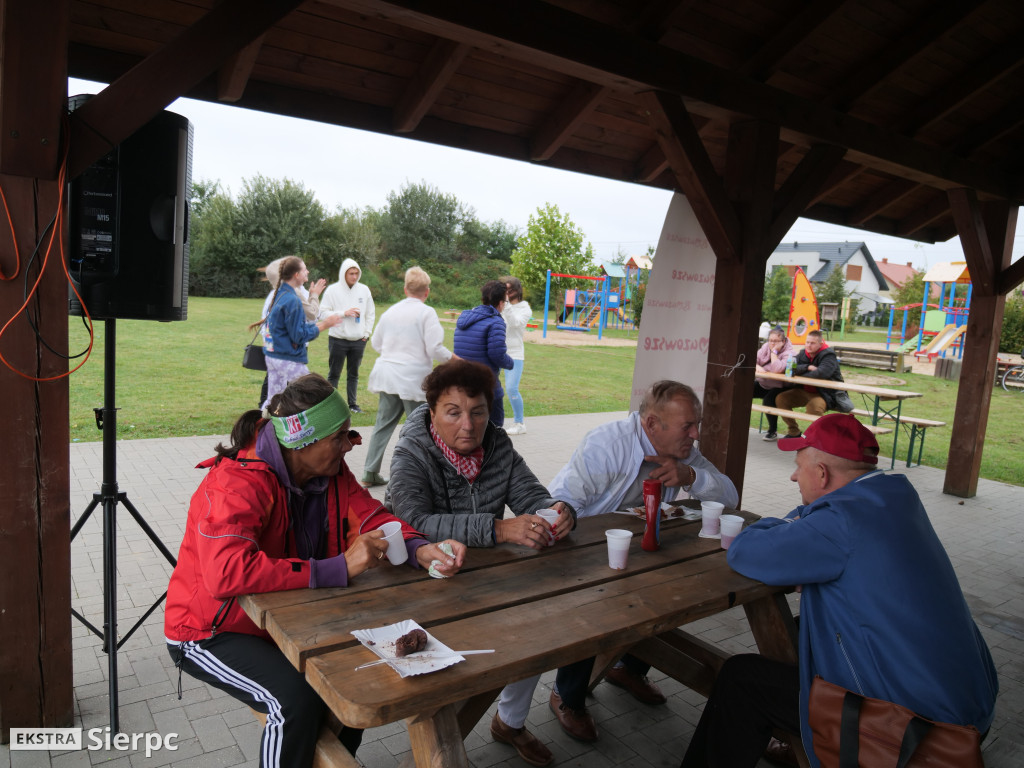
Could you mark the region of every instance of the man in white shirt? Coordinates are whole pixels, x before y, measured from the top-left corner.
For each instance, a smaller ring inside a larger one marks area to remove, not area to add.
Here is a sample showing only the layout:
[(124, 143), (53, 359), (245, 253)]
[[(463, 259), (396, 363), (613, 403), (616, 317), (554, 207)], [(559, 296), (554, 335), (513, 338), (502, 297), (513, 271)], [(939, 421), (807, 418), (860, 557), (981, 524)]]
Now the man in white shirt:
[(429, 294), (430, 276), (418, 266), (406, 270), (404, 290), (406, 298), (391, 307), (383, 314), (371, 339), (372, 346), (379, 354), (368, 380), (369, 391), (379, 394), (379, 404), (373, 433), (368, 447), (362, 483), (365, 487), (387, 484), (387, 480), (380, 475), (383, 455), (389, 440), (403, 413), (408, 415), (426, 400), (421, 381), (432, 371), (433, 362), (446, 362), (453, 354), (443, 345), (444, 333), (435, 311), (424, 303)]
[(375, 306), (369, 288), (360, 282), (361, 270), (355, 260), (346, 257), (339, 270), (339, 279), (324, 291), (320, 304), (320, 311), (323, 316), (334, 314), (344, 317), (342, 322), (330, 328), (328, 337), (329, 365), (328, 380), (337, 390), (342, 369), (347, 363), (347, 403), (351, 413), (361, 413), (362, 409), (357, 405), (357, 392), (359, 369), (367, 340), (373, 331), (375, 320)]
[[(549, 486), (551, 496), (565, 501), (575, 508), (580, 518), (642, 505), (644, 479), (662, 480), (663, 500), (670, 501), (687, 494), (692, 498), (718, 502), (733, 508), (739, 502), (735, 484), (701, 454), (697, 446), (702, 413), (701, 402), (692, 388), (679, 382), (663, 380), (654, 383), (646, 392), (638, 411), (621, 420), (602, 425), (590, 431)], [(559, 668), (549, 705), (565, 731), (579, 741), (597, 740), (597, 729), (584, 704), (594, 658)], [(638, 700), (647, 704), (665, 703), (664, 695), (646, 676), (650, 666), (627, 654), (621, 664), (610, 670), (605, 680), (625, 689)]]

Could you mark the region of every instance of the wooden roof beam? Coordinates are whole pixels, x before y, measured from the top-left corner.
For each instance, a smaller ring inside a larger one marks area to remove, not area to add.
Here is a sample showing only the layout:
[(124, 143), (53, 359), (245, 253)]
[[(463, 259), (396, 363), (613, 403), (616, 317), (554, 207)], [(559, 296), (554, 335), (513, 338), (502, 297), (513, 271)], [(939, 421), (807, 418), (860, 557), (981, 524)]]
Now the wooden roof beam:
[(834, 191), (865, 172), (865, 166), (847, 161), (842, 161), (833, 170), (823, 184), (819, 192), (808, 201), (808, 207), (815, 205), (829, 196)]
[(895, 35), (900, 42), (895, 45), (888, 42), (880, 52), (870, 52), (857, 66), (852, 68), (852, 76), (846, 78), (841, 86), (832, 91), (825, 101), (845, 112), (861, 98), (868, 94), (918, 55), (954, 30), (986, 0), (960, 0), (959, 2), (938, 4), (937, 12), (916, 17), (900, 35)]
[(563, 100), (559, 108), (548, 115), (545, 122), (536, 133), (531, 143), (531, 160), (540, 161), (549, 159), (568, 139), (585, 120), (608, 93), (610, 89), (580, 80), (568, 96)]
[(739, 220), (720, 178), (717, 174), (690, 116), (680, 98), (671, 94), (649, 92), (640, 95), (648, 119), (657, 136), (658, 144), (668, 160), (669, 166), (683, 192), (688, 198), (712, 248), (719, 259), (737, 260), (739, 256), (740, 232)]
[(903, 179), (895, 179), (872, 195), (856, 209), (851, 212), (849, 218), (850, 226), (856, 227), (873, 218), (884, 213), (886, 209), (921, 187), (920, 184)]
[(1, 0), (0, 5), (0, 88), (0, 173), (51, 180), (57, 177), (60, 151), (61, 123), (64, 111), (63, 100), (49, 97), (55, 93), (66, 94), (68, 37), (70, 24), (69, 0), (40, 0), (36, 2), (21, 2), (17, 0)]
[(71, 114), (71, 154), (69, 160), (69, 178), (75, 177), (146, 123), (161, 110), (219, 68), (235, 53), (256, 39), (283, 17), (302, 4), (303, 0), (266, 0), (257, 4), (246, 0), (224, 0), (169, 43), (142, 61)]
[(654, 180), (669, 167), (668, 161), (658, 142), (655, 142), (641, 157), (636, 165), (636, 169), (634, 173), (634, 180), (639, 182), (648, 183)]
[(399, 133), (407, 133), (414, 130), (471, 50), (471, 46), (449, 40), (441, 39), (435, 43), (424, 62), (418, 69), (395, 108), (395, 130)]
[[(531, 148), (531, 160), (542, 161), (549, 159), (571, 136), (610, 92), (609, 88), (581, 80), (559, 107), (550, 114), (534, 136)], [(640, 16), (627, 24), (627, 28), (634, 30), (647, 39), (660, 40), (670, 26), (672, 19), (677, 18), (692, 5), (693, 0), (652, 0), (642, 10)]]
[[(1008, 104), (1005, 108), (985, 122), (978, 125), (964, 134), (957, 143), (955, 151), (964, 156), (969, 156), (975, 153), (988, 144), (1000, 138), (1024, 125), (1024, 100), (1017, 99)], [(1019, 155), (1009, 159), (1018, 159)]]
[(966, 62), (962, 72), (935, 90), (933, 94), (908, 110), (906, 120), (891, 127), (898, 132), (911, 137), (916, 137), (933, 124), (967, 103), (985, 89), (1018, 69), (1024, 62), (1024, 51), (1018, 37), (1013, 37), (1008, 43), (997, 49), (981, 62), (973, 63)]
[(738, 70), (758, 81), (767, 81), (781, 65), (788, 55), (830, 18), (840, 11), (850, 0), (811, 0), (798, 12), (791, 15), (790, 21), (759, 49)]
[(223, 102), (237, 102), (243, 95), (245, 86), (249, 79), (265, 37), (261, 36), (230, 57), (220, 69), (217, 75), (218, 91), (218, 99)]
[(767, 238), (774, 249), (823, 188), (831, 179), (843, 160), (845, 149), (834, 145), (815, 145), (807, 154), (782, 185), (776, 193), (769, 232)]
[(949, 213), (949, 202), (946, 194), (938, 194), (927, 205), (919, 207), (910, 215), (901, 220), (897, 227), (897, 235), (903, 237), (910, 237), (921, 231)]
[(974, 290), (988, 296), (996, 295), (996, 278), (1002, 268), (1002, 264), (996, 264), (995, 259), (1002, 256), (1002, 252), (996, 253), (993, 247), (994, 243), (988, 230), (982, 208), (974, 191), (960, 188), (948, 191), (947, 195), (960, 237)]
[(682, 21), (686, 13), (693, 5), (696, 0), (651, 0), (642, 10), (639, 16), (632, 22), (628, 24), (628, 28), (635, 31), (641, 36), (649, 40), (656, 41), (661, 41), (671, 28)]
[[(462, 41), (500, 55), (517, 57), (558, 72), (619, 90), (639, 92), (651, 90), (675, 94), (711, 107), (690, 106), (690, 110), (713, 117), (720, 110), (781, 125), (786, 140), (792, 132), (795, 143), (826, 143), (847, 146), (854, 154), (852, 158), (875, 168), (913, 175), (939, 187), (966, 186), (1000, 198), (1017, 196), (1016, 179), (1008, 170), (975, 164), (955, 154), (907, 138), (814, 101), (801, 98), (679, 52), (537, 0), (522, 0), (511, 6), (483, 3), (452, 3), (445, 0), (325, 0), (334, 5), (359, 13), (367, 13), (397, 24)], [(570, 27), (574, 35), (563, 34)]]
[(1001, 272), (997, 280), (997, 290), (1000, 295), (1006, 295), (1024, 281), (1024, 258), (1020, 258), (1015, 262)]

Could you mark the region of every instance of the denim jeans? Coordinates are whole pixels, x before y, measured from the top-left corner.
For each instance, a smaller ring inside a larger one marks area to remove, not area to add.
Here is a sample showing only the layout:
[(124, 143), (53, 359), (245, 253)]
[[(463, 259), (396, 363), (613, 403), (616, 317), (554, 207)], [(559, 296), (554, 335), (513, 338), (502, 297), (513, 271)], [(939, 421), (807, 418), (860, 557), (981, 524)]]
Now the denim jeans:
[(523, 370), (524, 360), (518, 359), (513, 360), (514, 365), (512, 369), (505, 372), (505, 389), (512, 406), (515, 423), (524, 423), (524, 413), (523, 400), (519, 390), (519, 386)]

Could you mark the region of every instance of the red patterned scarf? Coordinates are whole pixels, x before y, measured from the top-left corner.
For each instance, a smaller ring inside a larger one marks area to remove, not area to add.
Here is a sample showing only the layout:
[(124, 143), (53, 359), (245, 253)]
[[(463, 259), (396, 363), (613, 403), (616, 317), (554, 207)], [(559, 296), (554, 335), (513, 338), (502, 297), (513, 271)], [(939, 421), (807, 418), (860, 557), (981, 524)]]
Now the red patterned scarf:
[(433, 440), (448, 460), (456, 469), (461, 474), (471, 483), (476, 479), (480, 472), (484, 455), (482, 446), (467, 455), (460, 454), (449, 447), (441, 438), (431, 422), (430, 427), (430, 433)]

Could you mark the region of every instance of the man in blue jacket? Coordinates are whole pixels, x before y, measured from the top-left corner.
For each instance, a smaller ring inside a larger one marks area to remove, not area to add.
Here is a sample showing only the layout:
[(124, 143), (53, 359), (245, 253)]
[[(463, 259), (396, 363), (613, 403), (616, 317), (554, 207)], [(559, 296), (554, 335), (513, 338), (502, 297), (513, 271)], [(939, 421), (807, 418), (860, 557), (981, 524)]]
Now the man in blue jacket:
[(783, 519), (765, 518), (745, 529), (728, 550), (728, 562), (737, 572), (771, 585), (801, 585), (798, 667), (754, 655), (735, 656), (723, 665), (681, 767), (755, 767), (775, 727), (800, 733), (811, 765), (817, 767), (806, 705), (815, 674), (862, 695), (901, 704), (928, 719), (977, 727), (984, 734), (992, 724), (998, 681), (990, 653), (972, 618), (949, 559), (929, 521), (918, 494), (904, 475), (887, 475), (877, 468), (878, 445), (873, 435), (851, 415), (829, 414), (812, 423), (801, 437), (779, 439), (779, 449), (797, 452), (792, 480), (798, 483), (803, 503)]
[(504, 427), (504, 393), (499, 375), (499, 369), (512, 369), (515, 363), (507, 353), (506, 334), (506, 325), (501, 313), (506, 302), (507, 287), (503, 282), (496, 280), (486, 281), (481, 290), (482, 301), (481, 305), (460, 314), (457, 320), (453, 346), (455, 356), (474, 362), (482, 363), (491, 369), (495, 377), (495, 387), (490, 419), (499, 429)]

